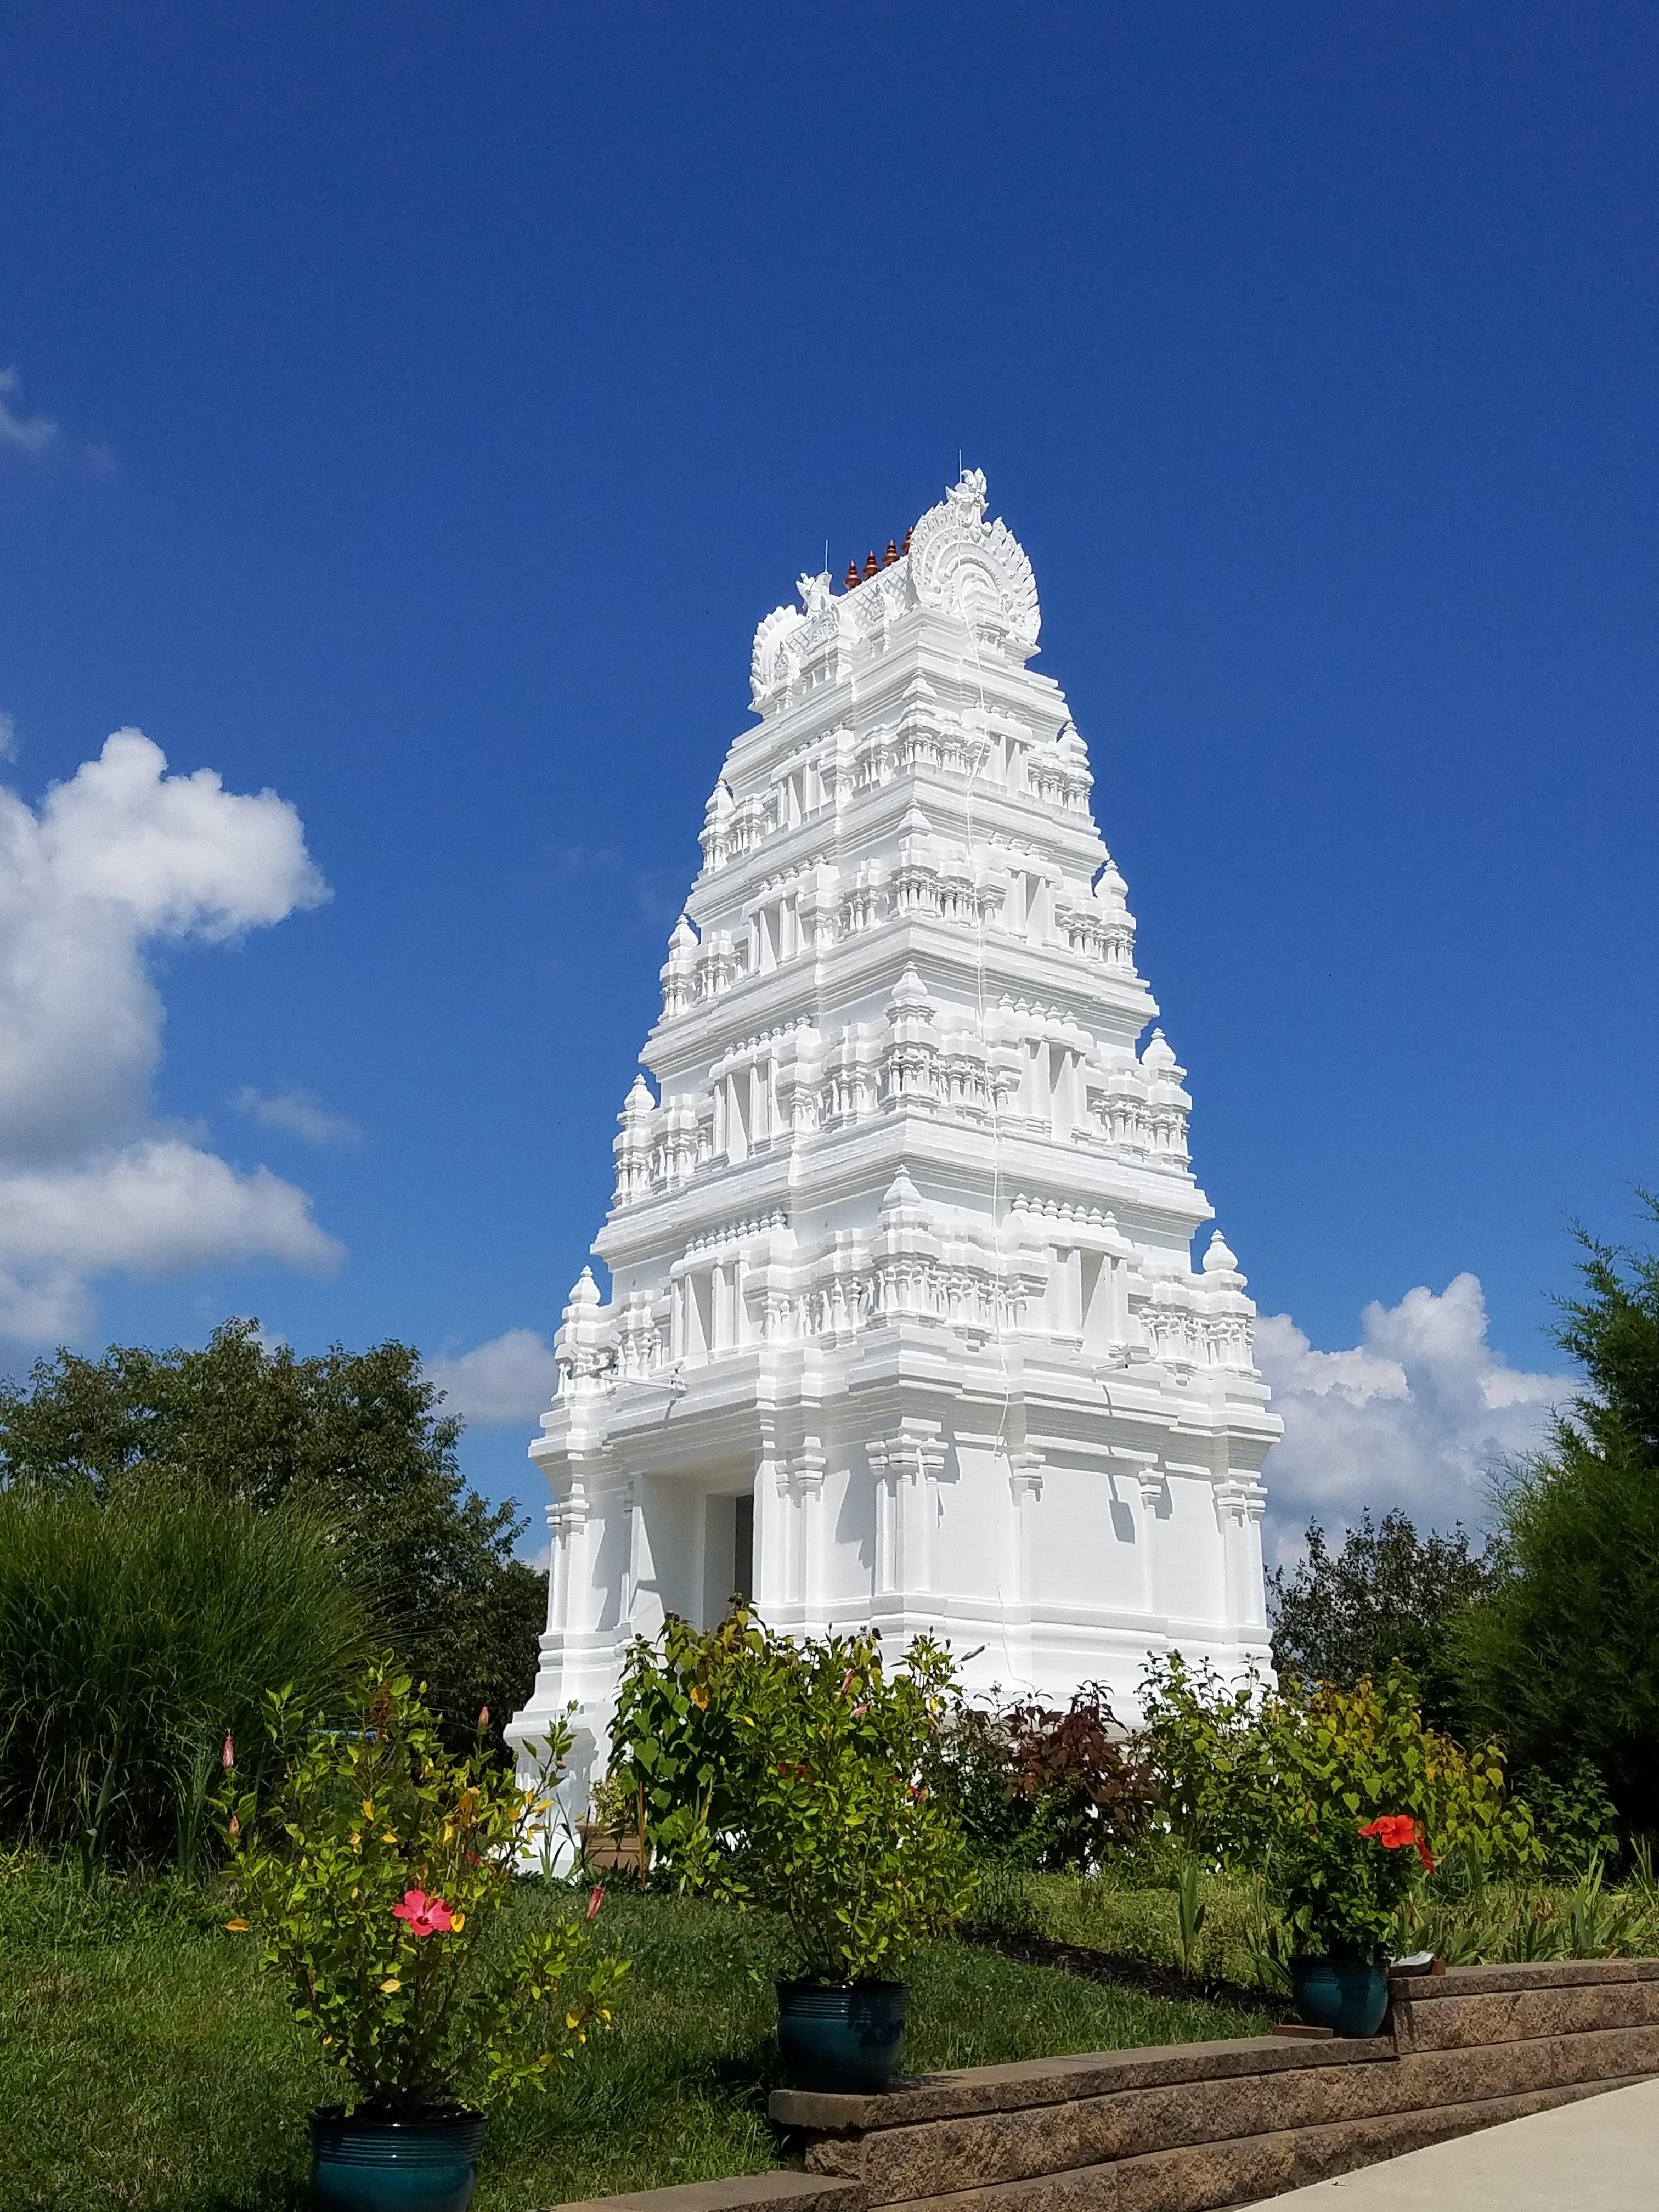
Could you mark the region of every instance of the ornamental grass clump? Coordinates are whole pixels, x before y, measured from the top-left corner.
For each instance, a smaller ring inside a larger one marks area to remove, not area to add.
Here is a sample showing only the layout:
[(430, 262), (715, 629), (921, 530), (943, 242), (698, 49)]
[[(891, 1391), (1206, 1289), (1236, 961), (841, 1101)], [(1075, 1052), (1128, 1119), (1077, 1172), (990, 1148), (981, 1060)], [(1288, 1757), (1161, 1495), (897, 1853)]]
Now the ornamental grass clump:
[(95, 1868), (172, 1864), (191, 1875), (206, 1855), (221, 1739), (228, 1725), (247, 1739), (243, 1783), (259, 1782), (269, 1752), (258, 1722), (270, 1691), (289, 1682), (307, 1709), (340, 1717), (374, 1650), (362, 1596), (344, 1574), (328, 1527), (287, 1506), (264, 1514), (237, 1501), (182, 1494), (158, 1483), (101, 1504), (88, 1488), (57, 1494), (25, 1486), (0, 1492), (0, 1832), (44, 1849), (75, 1850), (88, 1882)]
[(346, 2110), (402, 2120), (547, 2084), (556, 2066), (589, 2036), (611, 2024), (610, 1996), (625, 1966), (599, 1953), (592, 1925), (604, 1894), (595, 1888), (585, 1912), (507, 1951), (490, 1940), (491, 1924), (548, 1803), (483, 1750), (484, 1715), (477, 1752), (452, 1754), (406, 1675), (383, 1663), (368, 1676), (349, 1727), (310, 1723), (289, 1692), (272, 1696), (267, 1732), (282, 1755), (284, 1778), (269, 1800), (239, 1786), (234, 1743), (227, 1737), (222, 1810), (241, 1909), (225, 1926), (258, 1942), (260, 1966), (281, 1981), (290, 2010), (338, 2074)]

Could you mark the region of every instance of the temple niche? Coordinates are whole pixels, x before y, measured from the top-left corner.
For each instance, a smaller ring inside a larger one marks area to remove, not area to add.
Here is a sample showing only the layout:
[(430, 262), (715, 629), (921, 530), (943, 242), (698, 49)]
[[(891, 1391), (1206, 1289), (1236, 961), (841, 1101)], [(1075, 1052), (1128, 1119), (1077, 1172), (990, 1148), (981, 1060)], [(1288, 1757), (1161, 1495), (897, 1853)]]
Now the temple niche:
[(1060, 1702), (1096, 1679), (1129, 1714), (1146, 1656), (1176, 1647), (1232, 1674), (1268, 1664), (1261, 1542), (1261, 1462), (1281, 1428), (1254, 1361), (1246, 1279), (1218, 1232), (1194, 1267), (1192, 1240), (1213, 1213), (1188, 1159), (1189, 1093), (1136, 960), (1125, 884), (1091, 817), (1089, 755), (1056, 682), (1031, 670), (1041, 618), (1031, 562), (1004, 524), (985, 520), (985, 478), (970, 470), (887, 556), (845, 578), (809, 577), (757, 630), (750, 670), (755, 726), (734, 739), (708, 805), (698, 873), (662, 966), (663, 1009), (617, 1120), (615, 1200), (593, 1246), (611, 1288), (583, 1269), (556, 1334), (559, 1389), (529, 1451), (551, 1490), (550, 1612), (533, 1697), (508, 1733), (522, 1747), (574, 1701), (574, 1809), (602, 1765), (623, 1649), (672, 1612), (711, 1625), (740, 1591), (775, 1627), (802, 1634), (867, 1624), (895, 1650), (921, 1629), (951, 1639), (973, 1685)]

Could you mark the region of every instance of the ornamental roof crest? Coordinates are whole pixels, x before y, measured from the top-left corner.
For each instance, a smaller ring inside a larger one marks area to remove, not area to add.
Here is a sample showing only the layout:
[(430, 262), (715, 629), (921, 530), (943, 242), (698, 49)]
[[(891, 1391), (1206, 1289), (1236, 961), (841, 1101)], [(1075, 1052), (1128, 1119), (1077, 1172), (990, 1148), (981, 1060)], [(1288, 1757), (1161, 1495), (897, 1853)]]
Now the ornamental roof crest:
[(1003, 521), (985, 522), (987, 483), (982, 471), (964, 469), (957, 485), (947, 489), (944, 501), (921, 517), (912, 532), (908, 559), (910, 586), (917, 604), (965, 619), (975, 631), (1022, 662), (1036, 650), (1041, 620), (1034, 571), (1024, 550)]
[(756, 629), (751, 660), (751, 699), (755, 711), (764, 714), (783, 699), (807, 663), (839, 641), (853, 646), (868, 641), (908, 610), (918, 606), (966, 622), (978, 642), (1022, 663), (1036, 650), (1041, 618), (1034, 574), (1028, 556), (1003, 521), (985, 521), (987, 484), (982, 471), (963, 469), (957, 484), (913, 526), (903, 556), (836, 595), (830, 573), (801, 576), (797, 587), (802, 607), (779, 606)]

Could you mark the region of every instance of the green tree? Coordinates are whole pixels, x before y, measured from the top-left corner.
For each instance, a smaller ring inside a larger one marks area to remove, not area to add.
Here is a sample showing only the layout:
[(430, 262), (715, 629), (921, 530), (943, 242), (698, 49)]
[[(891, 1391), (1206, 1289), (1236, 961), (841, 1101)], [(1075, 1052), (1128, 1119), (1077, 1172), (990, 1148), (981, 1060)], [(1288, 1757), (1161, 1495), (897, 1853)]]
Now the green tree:
[(1455, 1643), (1455, 1624), (1468, 1604), (1492, 1587), (1496, 1569), (1483, 1555), (1471, 1552), (1469, 1536), (1460, 1524), (1451, 1534), (1420, 1535), (1404, 1512), (1392, 1510), (1376, 1523), (1368, 1510), (1334, 1553), (1316, 1521), (1307, 1528), (1306, 1555), (1289, 1577), (1282, 1567), (1268, 1573), (1267, 1588), (1274, 1664), (1282, 1672), (1352, 1690), (1366, 1676), (1381, 1680), (1393, 1662), (1403, 1662), (1416, 1680), (1425, 1720), (1435, 1729), (1462, 1729), (1465, 1701)]
[[(1659, 1829), (1659, 1255), (1601, 1243), (1580, 1231), (1582, 1296), (1562, 1301), (1557, 1341), (1581, 1364), (1588, 1385), (1555, 1424), (1545, 1450), (1516, 1470), (1498, 1499), (1498, 1538), (1509, 1572), (1467, 1614), (1459, 1639), (1475, 1713), (1506, 1736), (1516, 1762), (1565, 1778), (1582, 1758), (1597, 1768), (1626, 1826), (1642, 1832)], [(1659, 1201), (1642, 1194), (1644, 1206), (1659, 1221)]]
[(287, 1504), (332, 1528), (345, 1571), (455, 1737), (470, 1741), (480, 1707), (489, 1706), (492, 1735), (531, 1689), (545, 1606), (545, 1578), (511, 1556), (525, 1525), (509, 1504), (493, 1510), (463, 1482), (455, 1456), (461, 1422), (444, 1414), (414, 1348), (392, 1340), (356, 1354), (338, 1346), (311, 1358), (262, 1341), (255, 1321), (231, 1320), (198, 1350), (113, 1346), (94, 1361), (64, 1350), (36, 1364), (26, 1383), (0, 1382), (0, 1486), (110, 1501), (153, 1484), (171, 1493), (243, 1502), (262, 1513)]

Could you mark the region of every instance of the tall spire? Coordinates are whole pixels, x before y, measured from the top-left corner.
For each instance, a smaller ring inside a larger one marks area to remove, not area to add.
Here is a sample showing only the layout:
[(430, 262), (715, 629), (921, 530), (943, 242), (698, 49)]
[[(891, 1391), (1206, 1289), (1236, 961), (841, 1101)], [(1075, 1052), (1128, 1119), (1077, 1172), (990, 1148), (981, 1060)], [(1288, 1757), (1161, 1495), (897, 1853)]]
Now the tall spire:
[[(1244, 1280), (1224, 1243), (1194, 1268), (1191, 1239), (1212, 1214), (1188, 1158), (1189, 1094), (1136, 961), (1127, 889), (1093, 820), (1089, 753), (1057, 683), (1030, 667), (1042, 623), (1032, 564), (968, 468), (938, 503), (836, 592), (822, 574), (759, 623), (750, 662), (754, 725), (734, 738), (708, 802), (700, 871), (666, 948), (662, 1012), (641, 1054), (659, 1090), (637, 1083), (619, 1116), (615, 1200), (593, 1249), (611, 1272), (609, 1297), (579, 1285), (561, 1334), (563, 1384), (532, 1449), (555, 1495), (556, 1565), (546, 1656), (520, 1736), (574, 1698), (599, 1742), (626, 1641), (672, 1611), (705, 1620), (740, 1585), (781, 1629), (860, 1621), (901, 1638), (924, 1628), (984, 1650), (969, 1672), (1062, 1703), (1083, 1680), (1102, 1679), (1127, 1712), (1146, 1656), (1177, 1641), (1234, 1671), (1267, 1662), (1256, 1474), (1279, 1427), (1254, 1364)], [(732, 1498), (752, 1500), (755, 1555), (737, 1571)]]

